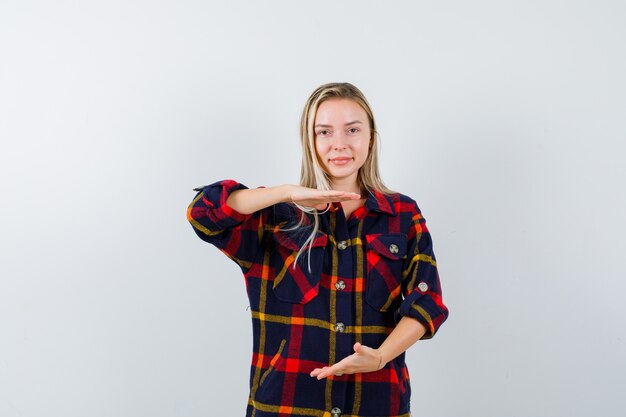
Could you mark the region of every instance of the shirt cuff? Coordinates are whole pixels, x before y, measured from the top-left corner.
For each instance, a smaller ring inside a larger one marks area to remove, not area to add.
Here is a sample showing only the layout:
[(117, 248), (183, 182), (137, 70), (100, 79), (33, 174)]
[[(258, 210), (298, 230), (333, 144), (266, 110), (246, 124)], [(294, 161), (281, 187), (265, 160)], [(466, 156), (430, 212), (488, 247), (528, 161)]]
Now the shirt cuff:
[[(416, 319), (426, 327), (426, 332), (420, 339), (429, 339), (433, 337), (441, 325), (448, 317), (448, 310), (441, 302), (437, 302), (427, 291), (423, 291), (416, 288), (409, 296), (405, 298), (399, 307), (394, 313), (394, 318), (397, 324), (404, 315)], [(436, 295), (435, 297), (441, 298)]]
[(251, 214), (242, 214), (227, 204), (226, 202), (230, 194), (237, 190), (244, 189), (248, 189), (248, 187), (231, 179), (225, 179), (209, 185), (194, 188), (194, 191), (198, 191), (203, 193), (203, 201), (207, 208), (206, 214), (209, 219), (218, 228), (223, 229), (236, 226), (244, 221)]

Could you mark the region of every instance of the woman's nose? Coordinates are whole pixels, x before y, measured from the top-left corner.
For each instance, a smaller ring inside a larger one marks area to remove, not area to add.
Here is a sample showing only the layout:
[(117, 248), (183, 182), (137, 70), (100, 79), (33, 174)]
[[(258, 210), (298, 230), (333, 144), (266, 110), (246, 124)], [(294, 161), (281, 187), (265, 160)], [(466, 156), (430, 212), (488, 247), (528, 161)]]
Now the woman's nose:
[(339, 133), (335, 135), (333, 146), (334, 149), (342, 149), (346, 148), (345, 136), (341, 133)]

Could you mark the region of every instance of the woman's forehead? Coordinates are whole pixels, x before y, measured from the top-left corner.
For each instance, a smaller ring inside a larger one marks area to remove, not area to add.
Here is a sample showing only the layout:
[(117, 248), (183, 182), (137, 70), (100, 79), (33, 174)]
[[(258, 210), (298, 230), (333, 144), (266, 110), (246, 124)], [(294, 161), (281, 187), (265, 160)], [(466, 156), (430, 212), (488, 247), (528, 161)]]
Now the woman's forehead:
[(315, 121), (315, 124), (324, 124), (328, 125), (347, 124), (355, 122), (359, 122), (366, 124), (368, 119), (367, 114), (363, 108), (355, 101), (347, 98), (335, 98), (324, 101), (320, 104), (317, 110)]

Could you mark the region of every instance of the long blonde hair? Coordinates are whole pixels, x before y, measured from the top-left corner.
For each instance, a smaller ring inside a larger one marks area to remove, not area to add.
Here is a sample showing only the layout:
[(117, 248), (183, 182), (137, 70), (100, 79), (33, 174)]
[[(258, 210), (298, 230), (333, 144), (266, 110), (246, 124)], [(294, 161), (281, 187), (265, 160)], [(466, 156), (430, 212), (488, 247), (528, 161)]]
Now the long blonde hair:
[[(363, 93), (356, 87), (349, 83), (328, 83), (318, 87), (308, 98), (301, 116), (300, 131), (302, 150), (302, 159), (300, 179), (301, 186), (322, 190), (331, 190), (330, 179), (320, 163), (316, 151), (314, 126), (318, 107), (325, 101), (335, 98), (346, 98), (352, 100), (361, 106), (368, 116), (371, 137), (367, 159), (359, 170), (357, 179), (360, 189), (370, 193), (375, 190), (383, 194), (391, 194), (395, 192), (386, 187), (380, 177), (378, 166), (378, 134), (372, 110)], [(293, 204), (301, 210), (300, 220), (296, 225), (286, 230), (294, 230), (304, 225), (307, 214), (313, 217), (313, 230), (300, 249), (294, 262), (294, 269), (300, 255), (308, 244), (309, 256), (309, 272), (310, 270), (310, 255), (311, 245), (319, 229), (319, 214), (324, 213), (330, 206), (321, 212), (314, 208), (304, 207), (294, 202)]]

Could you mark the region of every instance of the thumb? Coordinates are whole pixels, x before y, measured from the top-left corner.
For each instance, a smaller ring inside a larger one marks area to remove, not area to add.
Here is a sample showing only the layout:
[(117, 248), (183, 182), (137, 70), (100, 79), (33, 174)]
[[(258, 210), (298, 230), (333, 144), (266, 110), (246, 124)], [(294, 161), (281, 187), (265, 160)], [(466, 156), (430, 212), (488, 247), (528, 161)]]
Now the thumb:
[(362, 346), (359, 342), (356, 342), (353, 347), (353, 348), (355, 352), (356, 353), (360, 353)]

